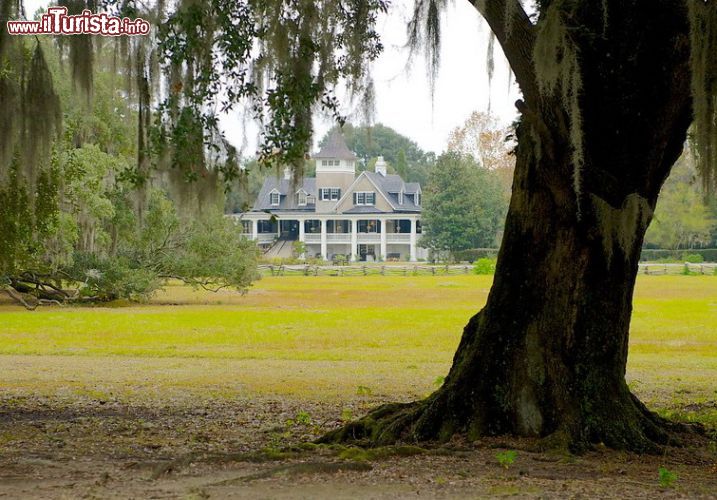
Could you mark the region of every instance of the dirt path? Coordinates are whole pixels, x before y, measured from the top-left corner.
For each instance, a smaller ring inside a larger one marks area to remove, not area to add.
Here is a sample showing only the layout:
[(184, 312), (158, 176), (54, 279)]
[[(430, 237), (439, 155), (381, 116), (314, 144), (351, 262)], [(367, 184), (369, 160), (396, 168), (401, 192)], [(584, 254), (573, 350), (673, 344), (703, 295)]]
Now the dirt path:
[[(322, 403), (284, 399), (223, 400), (146, 402), (137, 405), (86, 398), (0, 396), (0, 497), (15, 498), (425, 498), (466, 498), (508, 496), (552, 498), (717, 498), (717, 455), (710, 449), (671, 450), (665, 457), (643, 456), (600, 450), (578, 457), (562, 454), (542, 454), (523, 450), (530, 443), (490, 440), (473, 443), (455, 443), (451, 453), (433, 451), (412, 456), (391, 456), (368, 461), (348, 460), (348, 453), (338, 457), (336, 451), (314, 450), (284, 456), (277, 451), (309, 440), (338, 423), (347, 406), (358, 414), (380, 401)], [(663, 466), (678, 476), (671, 488), (660, 487), (657, 470)], [(514, 462), (506, 467), (500, 466), (495, 454), (504, 449), (518, 450)]]

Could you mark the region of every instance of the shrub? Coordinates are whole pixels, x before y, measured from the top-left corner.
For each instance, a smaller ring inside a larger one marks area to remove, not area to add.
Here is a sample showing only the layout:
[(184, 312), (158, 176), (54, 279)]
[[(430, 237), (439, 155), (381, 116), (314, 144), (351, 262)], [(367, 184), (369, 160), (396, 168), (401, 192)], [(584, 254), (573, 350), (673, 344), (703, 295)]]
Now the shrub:
[(496, 258), (482, 258), (475, 261), (474, 266), (474, 273), (478, 275), (491, 275), (495, 273), (496, 265)]
[(489, 249), (479, 248), (477, 249), (471, 249), (459, 251), (454, 252), (453, 259), (458, 262), (468, 262), (473, 263), (477, 260), (483, 258), (493, 258), (497, 257), (498, 249)]
[[(684, 262), (683, 258), (686, 252), (682, 250), (650, 249), (643, 249), (641, 255), (640, 260), (644, 262)], [(701, 262), (717, 262), (717, 249), (711, 248), (705, 249), (693, 249), (689, 250), (690, 255), (700, 255), (704, 261)]]
[(684, 253), (682, 256), (682, 260), (683, 262), (694, 263), (703, 263), (704, 261), (704, 257), (700, 254), (696, 254), (694, 253), (690, 254)]

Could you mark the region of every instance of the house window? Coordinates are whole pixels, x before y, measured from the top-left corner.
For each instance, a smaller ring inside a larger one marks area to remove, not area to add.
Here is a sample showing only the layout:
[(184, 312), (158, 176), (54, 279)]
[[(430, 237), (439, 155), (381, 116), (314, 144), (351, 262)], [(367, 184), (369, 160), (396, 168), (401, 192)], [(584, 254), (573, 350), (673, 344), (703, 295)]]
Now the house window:
[(346, 220), (328, 220), (327, 223), (327, 232), (333, 234), (348, 234), (351, 230), (350, 225), (350, 221)]
[(299, 191), (297, 194), (297, 205), (300, 206), (306, 206), (307, 204), (307, 194), (303, 191)]
[(321, 166), (340, 166), (340, 160), (322, 160), (321, 164), (323, 165)]
[(375, 233), (379, 232), (380, 226), (380, 221), (376, 220), (359, 220), (357, 229), (359, 233)]
[(420, 193), (416, 193), (415, 196), (415, 202), (416, 206), (420, 206), (421, 204), (421, 195)]
[(402, 205), (403, 203), (403, 199), (404, 193), (401, 191), (398, 195), (398, 201), (399, 205)]
[(274, 192), (270, 193), (270, 204), (273, 206), (278, 206), (280, 203), (280, 194), (277, 192)]
[(272, 222), (271, 220), (259, 220), (258, 223), (258, 233), (262, 234), (266, 234), (277, 233), (277, 226), (276, 222)]
[(319, 220), (307, 220), (304, 222), (305, 226), (305, 232), (309, 234), (320, 234), (321, 232), (321, 221)]
[(341, 189), (337, 188), (320, 188), (319, 191), (319, 196), (320, 200), (325, 201), (338, 201), (341, 196)]
[(355, 192), (354, 195), (354, 205), (368, 205), (372, 206), (375, 205), (375, 192)]

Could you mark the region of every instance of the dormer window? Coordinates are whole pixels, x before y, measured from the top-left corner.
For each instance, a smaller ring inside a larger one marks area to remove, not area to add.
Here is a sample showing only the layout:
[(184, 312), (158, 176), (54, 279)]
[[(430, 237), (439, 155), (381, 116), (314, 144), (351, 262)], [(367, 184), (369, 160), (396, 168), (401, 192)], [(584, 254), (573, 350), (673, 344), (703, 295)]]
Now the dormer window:
[(280, 193), (275, 190), (270, 193), (270, 204), (273, 206), (279, 206), (280, 202)]
[(297, 205), (302, 207), (307, 205), (307, 193), (303, 190), (299, 190), (297, 193)]
[(322, 160), (322, 166), (340, 166), (340, 160)]
[(366, 205), (371, 206), (375, 205), (375, 192), (354, 192), (354, 205)]

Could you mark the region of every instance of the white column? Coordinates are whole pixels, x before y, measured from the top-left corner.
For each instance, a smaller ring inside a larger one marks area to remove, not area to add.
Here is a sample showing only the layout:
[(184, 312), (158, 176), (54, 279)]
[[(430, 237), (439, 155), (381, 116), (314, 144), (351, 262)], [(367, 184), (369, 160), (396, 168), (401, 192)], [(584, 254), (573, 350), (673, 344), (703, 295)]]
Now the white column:
[(281, 222), (278, 218), (276, 219), (277, 225), (277, 235), (280, 239), (281, 235)]
[(258, 238), (258, 220), (254, 218), (251, 222), (252, 226), (251, 236), (252, 240), (257, 240)]
[(327, 221), (323, 219), (321, 221), (321, 255), (323, 260), (328, 260), (327, 247)]
[(387, 257), (387, 224), (388, 220), (381, 220), (380, 223), (381, 227), (380, 238), (380, 259), (385, 262)]
[[(298, 220), (299, 228), (299, 241), (303, 243), (305, 240), (305, 221), (301, 219)], [(303, 253), (298, 257), (305, 260), (306, 256), (305, 253)]]
[(358, 257), (357, 232), (357, 219), (353, 219), (351, 222), (351, 250), (350, 261), (356, 261)]
[(416, 250), (417, 234), (416, 219), (411, 219), (410, 245), (410, 261), (415, 263), (416, 259)]

